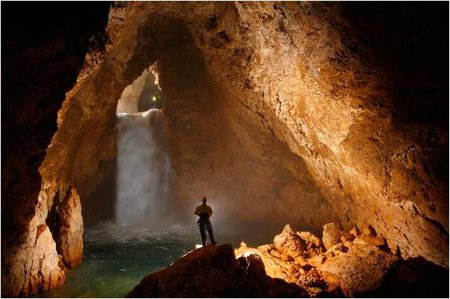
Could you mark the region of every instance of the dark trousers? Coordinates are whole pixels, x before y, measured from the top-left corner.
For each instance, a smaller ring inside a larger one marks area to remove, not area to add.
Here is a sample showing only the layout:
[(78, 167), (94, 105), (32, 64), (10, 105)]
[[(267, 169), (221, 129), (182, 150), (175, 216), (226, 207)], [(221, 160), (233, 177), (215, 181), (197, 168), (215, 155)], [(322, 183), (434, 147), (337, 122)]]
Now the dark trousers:
[(201, 236), (203, 245), (205, 246), (206, 244), (206, 231), (208, 232), (209, 238), (211, 242), (211, 243), (215, 243), (212, 227), (211, 223), (209, 220), (205, 221), (200, 220), (199, 223), (198, 221)]

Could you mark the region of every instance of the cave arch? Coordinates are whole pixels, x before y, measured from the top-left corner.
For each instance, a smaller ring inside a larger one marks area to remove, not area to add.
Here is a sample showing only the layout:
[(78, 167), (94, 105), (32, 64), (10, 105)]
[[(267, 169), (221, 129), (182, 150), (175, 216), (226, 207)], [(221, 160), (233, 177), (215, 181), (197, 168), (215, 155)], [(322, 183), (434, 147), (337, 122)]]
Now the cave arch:
[[(415, 132), (391, 126), (389, 121), (394, 113), (383, 106), (392, 99), (382, 79), (383, 73), (378, 70), (354, 77), (358, 58), (345, 43), (340, 43), (316, 56), (307, 58), (324, 67), (320, 73), (312, 64), (297, 64), (291, 62), (306, 59), (295, 44), (308, 49), (316, 47), (314, 40), (295, 38), (278, 28), (275, 19), (291, 18), (294, 25), (297, 20), (280, 12), (278, 7), (270, 7), (276, 17), (271, 23), (276, 33), (271, 40), (246, 25), (250, 21), (266, 27), (265, 19), (253, 14), (252, 6), (242, 5), (179, 6), (172, 4), (166, 6), (146, 6), (141, 12), (139, 6), (131, 7), (133, 22), (127, 22), (122, 30), (126, 32), (91, 78), (95, 80), (101, 70), (103, 82), (113, 82), (112, 89), (101, 91), (108, 99), (114, 91), (114, 99), (107, 103), (98, 97), (100, 107), (105, 102), (102, 112), (88, 106), (81, 109), (88, 119), (91, 110), (108, 119), (109, 124), (99, 124), (111, 131), (111, 103), (117, 99), (120, 91), (142, 72), (145, 67), (157, 60), (161, 63), (161, 87), (167, 92), (166, 115), (175, 115), (189, 99), (192, 105), (198, 105), (198, 113), (205, 115), (213, 111), (234, 111), (220, 118), (220, 112), (210, 121), (205, 121), (198, 132), (200, 136), (214, 137), (208, 128), (215, 127), (221, 132), (231, 131), (228, 137), (216, 136), (217, 148), (226, 149), (230, 161), (244, 155), (266, 158), (281, 168), (256, 171), (256, 178), (263, 178), (265, 173), (270, 173), (269, 177), (291, 177), (294, 183), (283, 186), (276, 192), (264, 190), (272, 198), (280, 198), (279, 194), (306, 194), (309, 198), (301, 202), (288, 195), (284, 198), (289, 204), (282, 201), (273, 202), (265, 196), (260, 199), (265, 212), (281, 219), (291, 214), (283, 211), (287, 206), (306, 213), (319, 214), (317, 222), (335, 217), (335, 211), (339, 211), (339, 220), (345, 227), (357, 223), (361, 226), (371, 224), (386, 240), (393, 251), (398, 245), (403, 256), (424, 255), (440, 264), (448, 265), (448, 247), (443, 240), (448, 240), (448, 202), (441, 196), (449, 191), (444, 182), (436, 181), (418, 164), (412, 167), (400, 156), (404, 154), (414, 156), (428, 145)], [(83, 179), (97, 175), (102, 171), (89, 166), (84, 158), (73, 164), (72, 172), (83, 174), (78, 176), (77, 187), (82, 197), (91, 191)], [(321, 20), (324, 14), (333, 19), (332, 14), (337, 13), (332, 7), (329, 12), (319, 11), (306, 17), (311, 22), (318, 22), (325, 32), (324, 38), (341, 38), (337, 30), (348, 30), (346, 23), (340, 23), (338, 29)], [(169, 127), (185, 134), (179, 139), (184, 141), (193, 125), (194, 112), (189, 118), (172, 119)], [(350, 81), (336, 89), (332, 83), (330, 74), (347, 74)], [(242, 211), (250, 211), (251, 204), (235, 196), (230, 202), (240, 202)], [(420, 230), (410, 230), (406, 227), (422, 227), (435, 237), (424, 240)], [(198, 84), (208, 92), (194, 93), (191, 84)], [(215, 152), (212, 148), (192, 148), (200, 153)], [(278, 180), (262, 180), (257, 185), (269, 186)], [(425, 180), (434, 186), (427, 191), (420, 187)], [(376, 136), (395, 136), (396, 144)], [(231, 170), (223, 173), (222, 180), (237, 174)], [(349, 59), (347, 66), (342, 66), (336, 56)], [(260, 163), (250, 158), (246, 170)], [(236, 147), (227, 147), (235, 136), (238, 140)], [(79, 157), (90, 157), (88, 145), (84, 154), (77, 153)], [(214, 157), (209, 157), (209, 163), (223, 165)], [(439, 221), (444, 225), (444, 232), (432, 222)], [(425, 198), (432, 198), (436, 207), (430, 206)], [(240, 193), (261, 191), (241, 188)], [(294, 10), (298, 8), (288, 5), (280, 10)], [(405, 227), (403, 234), (395, 232), (397, 227)], [(79, 90), (77, 96), (82, 99), (86, 91)], [(184, 89), (185, 93), (182, 98), (175, 92)], [(419, 159), (428, 160), (426, 150)], [(62, 110), (71, 109), (78, 113), (76, 105)], [(179, 197), (189, 197), (188, 193), (181, 192)], [(207, 140), (200, 140), (197, 144), (209, 144)], [(251, 217), (252, 213), (245, 212), (243, 218)], [(212, 193), (213, 197), (226, 197), (221, 194)], [(285, 80), (278, 80), (280, 74), (285, 74)], [(290, 45), (282, 48), (276, 45), (285, 43)], [(197, 71), (198, 77), (192, 76), (193, 69)], [(282, 154), (278, 155), (269, 154), (279, 150)], [(171, 153), (176, 156), (181, 154), (175, 150)], [(207, 190), (206, 186), (197, 186), (202, 190)], [(367, 82), (363, 87), (356, 82)], [(107, 150), (97, 154), (100, 158)], [(205, 174), (203, 181), (211, 177)], [(190, 13), (194, 7), (197, 14)], [(331, 82), (323, 86), (320, 82)], [(410, 154), (408, 148), (415, 148)], [(177, 149), (173, 143), (170, 148)]]
[(144, 112), (153, 109), (162, 109), (164, 106), (164, 99), (162, 95), (162, 90), (159, 86), (156, 62), (154, 64), (145, 69), (140, 76), (133, 81), (133, 83), (127, 86), (122, 93), (117, 105), (117, 114)]
[[(426, 166), (433, 153), (448, 153), (448, 129), (429, 130), (421, 125), (392, 126), (389, 89), (381, 79), (384, 74), (375, 68), (371, 70), (352, 49), (352, 30), (341, 18), (338, 6), (330, 6), (325, 9), (306, 3), (289, 3), (281, 5), (240, 3), (193, 4), (161, 3), (151, 5), (137, 3), (117, 8), (110, 19), (112, 45), (101, 61), (84, 69), (58, 114), (58, 129), (48, 149), (46, 158), (40, 169), (42, 184), (37, 204), (30, 222), (23, 226), (29, 229), (20, 253), (11, 254), (11, 273), (17, 274), (16, 285), (56, 285), (64, 280), (55, 243), (45, 222), (55, 202), (62, 201), (67, 204), (87, 207), (97, 187), (114, 170), (115, 148), (115, 110), (121, 93), (144, 69), (157, 60), (161, 62), (162, 74), (161, 84), (170, 99), (166, 106), (169, 124), (173, 134), (170, 146), (177, 165), (175, 171), (180, 187), (191, 181), (181, 175), (195, 170), (195, 163), (203, 170), (196, 180), (212, 182), (220, 192), (212, 193), (212, 197), (227, 198), (224, 202), (239, 203), (239, 208), (224, 204), (222, 214), (239, 215), (246, 219), (255, 219), (265, 215), (287, 222), (292, 219), (316, 227), (327, 221), (336, 220), (345, 225), (373, 225), (379, 234), (386, 238), (391, 249), (397, 248), (404, 257), (421, 255), (448, 268), (448, 184)], [(196, 184), (191, 191), (181, 188), (176, 197), (186, 199), (208, 189), (206, 184)], [(27, 261), (25, 274), (19, 257), (32, 251), (33, 261)], [(260, 209), (256, 215), (251, 201), (258, 192), (265, 196), (257, 197)], [(69, 231), (78, 243), (82, 225), (78, 225)], [(192, 156), (184, 156), (180, 145), (191, 144)], [(42, 261), (45, 255), (45, 273), (31, 266)], [(229, 177), (238, 176), (243, 186), (234, 186)], [(38, 276), (54, 278), (55, 282), (35, 281)], [(219, 174), (213, 174), (207, 167), (225, 169)], [(180, 211), (189, 211), (188, 201)], [(213, 115), (199, 122), (199, 116)], [(66, 216), (80, 220), (80, 214)], [(317, 35), (318, 39), (307, 39), (310, 34)], [(226, 196), (229, 192), (243, 196)], [(200, 76), (192, 76), (194, 68)], [(195, 139), (192, 132), (198, 133), (199, 139)], [(36, 287), (22, 292), (34, 292)], [(350, 37), (344, 36), (339, 32), (347, 32)]]
[[(157, 60), (160, 74), (159, 81), (166, 100), (164, 109), (170, 133), (168, 145), (173, 166), (173, 172), (177, 174), (172, 183), (174, 201), (180, 202), (179, 213), (172, 215), (173, 219), (189, 219), (191, 214), (190, 206), (198, 195), (206, 193), (212, 197), (223, 198), (223, 203), (216, 201), (217, 215), (226, 215), (218, 222), (236, 218), (252, 222), (260, 218), (283, 219), (318, 231), (322, 222), (336, 220), (333, 210), (323, 199), (321, 192), (315, 185), (305, 168), (301, 171), (304, 181), (296, 187), (298, 180), (283, 164), (295, 160), (299, 165), (303, 165), (301, 161), (289, 152), (288, 148), (276, 140), (274, 141), (270, 131), (263, 127), (258, 119), (245, 120), (245, 124), (235, 124), (248, 116), (239, 113), (235, 116), (228, 106), (222, 104), (226, 101), (219, 93), (219, 89), (209, 76), (204, 64), (204, 59), (185, 24), (177, 18), (152, 15), (148, 19), (148, 24), (140, 27), (137, 31), (137, 41), (150, 41), (136, 46), (136, 50), (129, 60), (130, 69), (142, 69)], [(308, 200), (303, 203), (302, 213), (292, 216), (283, 209), (283, 201), (295, 202), (295, 196), (288, 194), (298, 194), (305, 186), (309, 189)], [(268, 151), (277, 151), (280, 157), (286, 156), (285, 161), (277, 160), (268, 161), (255, 158)], [(251, 154), (243, 149), (233, 130), (240, 130), (245, 142), (252, 144)], [(247, 190), (241, 187), (233, 187), (233, 177), (241, 177), (248, 182)], [(247, 212), (252, 209), (251, 198), (265, 202), (263, 206), (257, 209), (264, 212)], [(223, 167), (219, 172), (226, 171), (226, 174), (218, 174), (211, 170), (210, 163), (222, 165), (227, 163), (231, 166)], [(267, 149), (251, 136), (251, 131), (257, 132), (256, 139), (261, 138), (267, 143), (272, 143)], [(248, 162), (237, 168), (236, 155), (247, 157)], [(87, 209), (92, 209), (89, 204), (99, 201), (91, 196), (86, 201)], [(316, 206), (321, 207), (316, 217), (310, 217)], [(151, 59), (143, 60), (144, 53), (151, 53)], [(273, 197), (281, 199), (274, 205), (270, 204)], [(251, 179), (247, 174), (253, 171), (257, 171)], [(108, 212), (110, 220), (115, 212)], [(138, 68), (134, 67), (136, 63), (143, 64)], [(188, 178), (189, 173), (194, 173), (193, 178)], [(257, 187), (266, 182), (266, 187)], [(129, 74), (131, 70), (126, 70), (123, 74)], [(95, 198), (99, 192), (93, 191)], [(239, 199), (239, 194), (247, 199)], [(87, 220), (90, 224), (96, 221)], [(262, 168), (263, 163), (269, 163)]]

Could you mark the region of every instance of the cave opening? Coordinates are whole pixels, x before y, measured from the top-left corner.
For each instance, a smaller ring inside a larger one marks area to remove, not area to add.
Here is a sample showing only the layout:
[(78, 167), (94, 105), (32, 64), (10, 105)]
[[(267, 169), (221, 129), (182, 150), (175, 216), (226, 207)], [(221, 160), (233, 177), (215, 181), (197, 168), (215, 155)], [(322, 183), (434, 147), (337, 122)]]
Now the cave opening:
[[(10, 216), (24, 232), (22, 245), (6, 256), (5, 284), (13, 292), (27, 294), (61, 285), (65, 279), (65, 267), (72, 268), (81, 262), (84, 240), (84, 262), (70, 271), (66, 285), (45, 295), (52, 296), (122, 296), (150, 271), (163, 267), (193, 248), (200, 238), (192, 211), (203, 195), (207, 195), (214, 210), (213, 226), (218, 242), (236, 245), (244, 239), (243, 253), (265, 251), (273, 260), (304, 265), (294, 275), (279, 273), (277, 267), (265, 269), (287, 281), (292, 277), (303, 286), (316, 269), (327, 271), (331, 277), (350, 278), (350, 283), (340, 280), (345, 295), (366, 294), (352, 279), (355, 270), (362, 280), (378, 286), (380, 281), (372, 281), (375, 271), (383, 279), (411, 269), (401, 260), (423, 256), (429, 262), (448, 268), (448, 184), (436, 176), (434, 162), (448, 152), (448, 128), (431, 129), (424, 123), (409, 124), (415, 117), (397, 126), (395, 120), (395, 86), (386, 85), (385, 73), (365, 60), (370, 43), (353, 43), (362, 38), (341, 17), (340, 5), (323, 7), (304, 3), (269, 4), (265, 3), (169, 4), (113, 4), (106, 35), (98, 38), (100, 52), (90, 49), (75, 86), (68, 92), (57, 119), (58, 129), (45, 152), (46, 157), (39, 169), (42, 185), (36, 204), (30, 203), (30, 210)], [(365, 258), (374, 252), (386, 263), (373, 270)], [(320, 280), (321, 291), (330, 290)], [(288, 223), (281, 236), (273, 237)], [(249, 248), (255, 244), (267, 244), (257, 248)]]
[[(222, 89), (210, 76), (206, 68), (205, 60), (184, 22), (176, 18), (156, 15), (148, 19), (150, 26), (141, 26), (137, 31), (137, 44), (124, 72), (127, 84), (120, 92), (116, 106), (116, 131), (111, 133), (116, 139), (117, 151), (115, 165), (109, 171), (109, 183), (115, 185), (116, 195), (108, 195), (115, 200), (107, 205), (112, 211), (107, 218), (100, 218), (94, 203), (102, 202), (94, 190), (84, 204), (85, 222), (92, 226), (99, 222), (125, 223), (124, 217), (132, 220), (132, 227), (151, 228), (179, 225), (187, 228), (190, 233), (198, 234), (193, 210), (203, 195), (208, 196), (214, 209), (214, 221), (219, 235), (228, 230), (232, 234), (245, 234), (246, 240), (269, 239), (287, 223), (319, 233), (323, 221), (334, 221), (336, 217), (333, 207), (325, 201), (319, 187), (315, 184), (302, 160), (295, 156), (285, 144), (274, 137), (272, 132), (242, 106), (230, 106), (227, 91)], [(159, 155), (153, 166), (161, 173), (153, 177), (147, 164), (138, 162)], [(293, 214), (284, 209), (284, 205), (296, 205), (301, 212)], [(156, 209), (151, 208), (149, 197), (158, 198)], [(155, 130), (150, 134), (155, 138), (149, 138), (149, 122)], [(116, 180), (111, 183), (111, 173), (116, 174)], [(100, 183), (99, 188), (112, 189)], [(157, 107), (152, 106), (155, 94)], [(138, 169), (141, 175), (133, 175)], [(158, 112), (151, 108), (162, 108)], [(270, 223), (261, 219), (271, 219)], [(129, 205), (134, 201), (137, 206)], [(137, 153), (137, 149), (146, 149)], [(306, 188), (308, 192), (301, 192)]]
[[(193, 211), (202, 195), (207, 195), (214, 210), (212, 222), (216, 238), (222, 243), (229, 242), (236, 246), (244, 239), (251, 245), (270, 241), (287, 219), (307, 227), (317, 227), (318, 220), (305, 213), (290, 215), (283, 207), (283, 202), (292, 202), (301, 187), (295, 185), (295, 178), (283, 162), (269, 157), (268, 152), (273, 150), (283, 158), (289, 151), (286, 146), (274, 140), (269, 130), (260, 128), (259, 120), (248, 120), (246, 115), (234, 115), (230, 107), (223, 104), (224, 97), (209, 76), (202, 56), (184, 23), (175, 18), (158, 16), (148, 20), (152, 26), (138, 28), (137, 49), (126, 64), (125, 78), (112, 78), (112, 85), (117, 81), (122, 84), (116, 95), (111, 121), (114, 125), (114, 130), (107, 131), (106, 140), (115, 139), (100, 146), (101, 151), (108, 152), (115, 148), (114, 158), (104, 162), (102, 178), (95, 189), (89, 192), (83, 201), (84, 241), (84, 259), (82, 264), (71, 270), (71, 277), (62, 288), (50, 291), (49, 296), (67, 295), (74, 296), (86, 288), (104, 296), (116, 296), (134, 284), (150, 269), (157, 269), (190, 250), (201, 241)], [(302, 183), (309, 186), (308, 200), (298, 203), (309, 211), (319, 207), (325, 218), (333, 216), (332, 209), (323, 201), (312, 180), (308, 178)], [(253, 147), (249, 153), (235, 134), (236, 129)], [(97, 290), (98, 283), (107, 285), (111, 290)], [(93, 91), (101, 94), (107, 89), (101, 87)], [(258, 143), (261, 138), (268, 145), (268, 149)], [(274, 206), (270, 204), (274, 197), (279, 198)], [(98, 87), (105, 83), (100, 75)], [(106, 66), (103, 75), (111, 71)], [(296, 159), (291, 153), (286, 159)], [(105, 277), (102, 273), (117, 273)], [(261, 221), (270, 216), (271, 222)], [(255, 127), (257, 135), (251, 136)], [(256, 209), (253, 201), (260, 203)]]
[(115, 216), (115, 224), (121, 226), (151, 228), (161, 227), (168, 218), (169, 182), (171, 169), (167, 146), (167, 127), (163, 111), (164, 101), (163, 93), (159, 84), (157, 66), (156, 62), (149, 67), (131, 84), (125, 88), (117, 105), (117, 163), (116, 182), (117, 190)]
[(125, 114), (140, 113), (146, 112), (150, 110), (160, 110), (164, 108), (164, 103), (163, 92), (159, 84), (159, 80), (158, 65), (156, 61), (153, 64), (143, 70), (143, 72), (129, 85), (124, 89), (119, 100), (118, 99), (116, 115), (120, 116)]

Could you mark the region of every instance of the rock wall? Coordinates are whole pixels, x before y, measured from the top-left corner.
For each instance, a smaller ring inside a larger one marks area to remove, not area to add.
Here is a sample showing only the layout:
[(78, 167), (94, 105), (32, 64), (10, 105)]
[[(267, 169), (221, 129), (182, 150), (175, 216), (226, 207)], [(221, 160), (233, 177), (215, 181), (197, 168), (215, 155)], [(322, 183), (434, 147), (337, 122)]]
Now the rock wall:
[(75, 188), (68, 190), (65, 196), (59, 204), (58, 210), (58, 223), (57, 228), (59, 231), (54, 234), (54, 238), (57, 244), (58, 251), (62, 256), (64, 264), (71, 268), (81, 263), (83, 256), (83, 228), (84, 228), (81, 210), (81, 202)]
[[(373, 34), (373, 38), (363, 39), (355, 26), (360, 21), (358, 14), (366, 15), (371, 6), (326, 5), (309, 3), (179, 4), (138, 4), (117, 10), (117, 15), (126, 15), (123, 33), (127, 32), (124, 44), (133, 45), (133, 33), (138, 32), (138, 40), (143, 40), (148, 31), (159, 30), (157, 24), (167, 14), (180, 18), (175, 22), (167, 20), (173, 28), (183, 23), (193, 36), (215, 90), (219, 94), (221, 109), (231, 109), (224, 116), (233, 133), (251, 156), (264, 156), (265, 144), (261, 139), (258, 131), (265, 130), (277, 138), (270, 139), (286, 144), (301, 159), (281, 158), (276, 162), (287, 168), (303, 183), (306, 176), (313, 181), (307, 185), (318, 187), (322, 196), (337, 210), (343, 227), (355, 223), (361, 227), (371, 224), (379, 234), (386, 237), (391, 250), (399, 250), (405, 257), (421, 255), (442, 265), (448, 265), (448, 189), (446, 178), (448, 134), (445, 122), (445, 113), (440, 113), (434, 104), (421, 113), (414, 109), (427, 103), (424, 99), (413, 100), (411, 89), (406, 93), (404, 85), (395, 86), (394, 82), (410, 79), (409, 74), (417, 72), (423, 76), (411, 79), (419, 93), (428, 90), (432, 98), (446, 105), (447, 99), (443, 92), (449, 87), (441, 78), (434, 79), (433, 74), (446, 74), (434, 61), (428, 69), (421, 61), (413, 68), (414, 59), (419, 59), (426, 47), (416, 42), (416, 54), (406, 58), (408, 63), (386, 58), (388, 51), (376, 51), (388, 29), (393, 36), (402, 36), (402, 40), (418, 39), (437, 45), (436, 40), (425, 35), (436, 23), (429, 25), (422, 19), (435, 15), (440, 21), (447, 16), (429, 7), (422, 13), (402, 7), (394, 9), (382, 6), (376, 9), (379, 16), (369, 19), (364, 30), (368, 30), (370, 22), (382, 27), (379, 19), (389, 24)], [(423, 31), (395, 31), (395, 15), (407, 15), (401, 21), (418, 22)], [(408, 97), (415, 113), (407, 119), (398, 98)], [(156, 54), (154, 58), (176, 60), (176, 55), (187, 58), (189, 53), (168, 52), (172, 53), (168, 57)], [(195, 74), (195, 60), (183, 59), (189, 67), (184, 76)], [(177, 70), (166, 74), (184, 74), (180, 64), (172, 63)], [(293, 199), (291, 204), (281, 204), (295, 209), (300, 200)], [(199, 104), (214, 111), (213, 102)], [(172, 43), (183, 38), (169, 33)], [(138, 48), (132, 61), (142, 59)], [(208, 144), (207, 140), (196, 141), (187, 144)], [(166, 93), (177, 91), (177, 87), (169, 86)], [(214, 140), (212, 136), (199, 129), (200, 134)], [(181, 79), (174, 82), (179, 86), (186, 87)], [(401, 48), (394, 53), (401, 55), (405, 50)], [(174, 94), (172, 104), (179, 102)], [(205, 97), (194, 97), (198, 103)], [(170, 118), (171, 107), (167, 106), (167, 112)], [(120, 51), (120, 41), (114, 49)], [(428, 114), (438, 113), (436, 119)], [(163, 42), (163, 32), (158, 32)], [(161, 80), (164, 86), (164, 71)], [(227, 140), (226, 134), (220, 138)]]
[[(346, 219), (361, 225), (372, 224), (379, 233), (387, 238), (390, 248), (398, 247), (404, 256), (422, 255), (443, 265), (448, 265), (448, 189), (445, 179), (446, 175), (440, 176), (438, 163), (431, 152), (437, 154), (443, 163), (449, 165), (445, 155), (448, 137), (445, 123), (411, 121), (399, 123), (396, 118), (400, 114), (395, 104), (395, 97), (403, 96), (402, 90), (385, 81), (399, 73), (389, 73), (383, 65), (366, 59), (367, 49), (377, 45), (368, 41), (365, 47), (358, 47), (356, 30), (344, 16), (347, 8), (340, 5), (320, 5), (308, 3), (288, 3), (279, 5), (275, 3), (217, 6), (212, 16), (214, 28), (195, 28), (199, 46), (206, 57), (208, 71), (229, 93), (228, 99), (236, 105), (242, 105), (255, 114), (261, 115), (266, 124), (280, 140), (288, 144), (291, 150), (303, 159), (308, 170), (341, 216), (344, 226)], [(445, 84), (433, 91), (435, 96), (447, 88)], [(428, 83), (418, 82), (418, 91)], [(445, 103), (448, 99), (441, 97), (440, 102)], [(403, 14), (401, 9), (392, 13)]]
[[(100, 64), (67, 95), (67, 99), (59, 113), (59, 129), (48, 149), (47, 157), (41, 167), (43, 176), (73, 183), (82, 198), (89, 198), (103, 179), (108, 176), (107, 167), (101, 167), (115, 160), (116, 121), (115, 110), (122, 91), (156, 60), (160, 74), (160, 83), (166, 102), (164, 110), (169, 129), (168, 139), (171, 163), (173, 167), (172, 176), (171, 201), (176, 202), (175, 212), (167, 217), (173, 221), (185, 218), (192, 222), (192, 211), (200, 196), (205, 194), (214, 201), (218, 224), (229, 225), (231, 218), (233, 223), (260, 221), (266, 219), (276, 222), (288, 221), (310, 227), (319, 227), (325, 221), (337, 220), (337, 216), (311, 178), (303, 162), (261, 124), (259, 117), (239, 108), (231, 107), (216, 83), (211, 80), (204, 63), (204, 57), (195, 44), (185, 22), (169, 13), (157, 14), (150, 12), (135, 15), (133, 9), (117, 7), (110, 16), (109, 31), (124, 14), (134, 20), (129, 22), (121, 21), (122, 30), (115, 29), (116, 34), (104, 61)], [(301, 212), (293, 214), (288, 212), (287, 205)], [(158, 7), (149, 6), (152, 10)]]
[(73, 87), (85, 60), (88, 49), (97, 47), (107, 21), (109, 3), (101, 3), (86, 7), (75, 5), (35, 3), (4, 3), (2, 7), (2, 154), (2, 215), (2, 296), (23, 296), (61, 285), (65, 280), (64, 266), (59, 256), (59, 250), (49, 227), (47, 215), (52, 208), (53, 198), (47, 200), (45, 193), (50, 186), (42, 182), (38, 168), (45, 158), (46, 150), (56, 129), (56, 117), (65, 97), (65, 93)]
[[(173, 199), (181, 208), (175, 217), (191, 215), (191, 207), (202, 194), (208, 195), (224, 219), (216, 219), (225, 225), (230, 219), (287, 223), (316, 228), (327, 222), (338, 221), (343, 228), (371, 226), (386, 239), (389, 247), (406, 258), (419, 255), (448, 268), (448, 113), (448, 71), (448, 49), (440, 41), (449, 37), (440, 24), (448, 21), (448, 12), (438, 5), (392, 6), (335, 3), (331, 4), (303, 2), (191, 3), (116, 3), (110, 12), (106, 34), (95, 39), (74, 87), (67, 94), (57, 119), (58, 130), (51, 141), (40, 169), (41, 185), (37, 171), (53, 129), (51, 118), (57, 109), (55, 92), (65, 93), (71, 84), (53, 86), (42, 80), (45, 73), (32, 69), (31, 73), (42, 74), (23, 95), (15, 91), (22, 77), (7, 82), (6, 96), (12, 98), (27, 99), (37, 86), (43, 86), (42, 95), (49, 91), (51, 110), (40, 118), (32, 117), (44, 97), (37, 96), (2, 109), (2, 131), (7, 148), (2, 153), (2, 195), (7, 198), (2, 203), (2, 247), (13, 253), (2, 256), (2, 289), (11, 295), (26, 294), (58, 284), (47, 281), (63, 281), (63, 271), (57, 265), (56, 236), (50, 239), (47, 214), (69, 191), (75, 208), (78, 194), (83, 205), (111, 175), (116, 156), (115, 133), (117, 102), (123, 90), (156, 60), (161, 66), (160, 84), (168, 101), (164, 110), (170, 130), (169, 141), (173, 166)], [(64, 243), (75, 241), (79, 253), (68, 253), (61, 259), (79, 261), (81, 225), (77, 223)], [(42, 52), (45, 67), (51, 65), (44, 59), (55, 56), (38, 48), (25, 54), (36, 60)], [(17, 241), (5, 241), (5, 227), (9, 229), (6, 235), (18, 230), (25, 236)], [(32, 288), (25, 286), (24, 281), (34, 281), (42, 269), (49, 269)], [(35, 267), (45, 251), (49, 266)], [(4, 78), (15, 71), (9, 65), (1, 70)], [(435, 55), (424, 61), (429, 46), (436, 48)], [(31, 134), (35, 128), (46, 124), (43, 134)], [(37, 156), (12, 155), (16, 153), (35, 152)], [(17, 270), (31, 263), (24, 274)], [(56, 56), (57, 64), (65, 60)], [(41, 235), (47, 242), (37, 241)], [(13, 55), (6, 60), (15, 61)]]

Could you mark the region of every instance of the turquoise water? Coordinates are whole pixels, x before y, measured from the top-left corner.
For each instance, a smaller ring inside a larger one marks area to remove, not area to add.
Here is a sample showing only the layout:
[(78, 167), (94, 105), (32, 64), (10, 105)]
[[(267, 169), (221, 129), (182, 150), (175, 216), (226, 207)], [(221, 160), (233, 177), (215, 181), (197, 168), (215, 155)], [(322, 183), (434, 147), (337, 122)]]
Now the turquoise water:
[[(37, 294), (35, 297), (123, 297), (148, 274), (159, 270), (171, 264), (177, 259), (195, 248), (195, 245), (201, 243), (199, 234), (195, 225), (187, 227), (173, 227), (164, 231), (153, 231), (149, 229), (135, 229), (119, 228), (111, 224), (103, 224), (94, 228), (86, 229), (84, 239), (84, 258), (82, 264), (67, 273), (67, 282), (59, 288)], [(246, 229), (242, 231), (216, 231), (216, 239), (221, 243), (230, 243), (235, 247), (239, 245), (240, 241), (244, 240), (250, 245), (257, 245), (270, 242), (274, 235), (272, 231), (268, 231), (263, 235), (250, 229)]]

